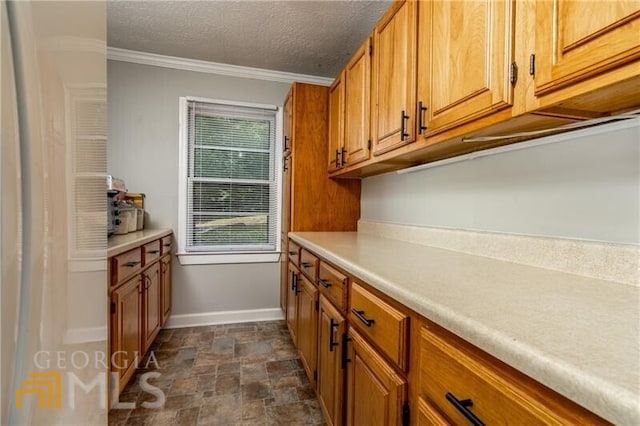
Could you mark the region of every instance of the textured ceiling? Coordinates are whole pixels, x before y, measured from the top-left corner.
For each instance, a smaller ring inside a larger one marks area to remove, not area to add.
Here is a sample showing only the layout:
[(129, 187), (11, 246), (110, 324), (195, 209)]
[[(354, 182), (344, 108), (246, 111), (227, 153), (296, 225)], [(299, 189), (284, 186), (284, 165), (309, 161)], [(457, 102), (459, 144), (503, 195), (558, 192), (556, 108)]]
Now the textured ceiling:
[(113, 47), (215, 62), (327, 77), (335, 77), (340, 70), (359, 46), (389, 5), (390, 1), (149, 1), (129, 1), (109, 0), (107, 4), (108, 17), (107, 22), (108, 45)]

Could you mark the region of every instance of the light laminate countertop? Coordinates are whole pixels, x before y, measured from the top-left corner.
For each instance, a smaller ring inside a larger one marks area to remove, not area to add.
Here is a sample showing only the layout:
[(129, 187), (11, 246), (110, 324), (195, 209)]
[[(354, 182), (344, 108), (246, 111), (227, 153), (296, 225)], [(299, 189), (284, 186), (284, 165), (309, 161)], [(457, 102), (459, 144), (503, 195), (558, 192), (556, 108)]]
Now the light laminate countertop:
[(170, 229), (145, 229), (143, 230), (120, 235), (113, 235), (108, 238), (107, 257), (109, 258), (125, 252), (146, 243), (171, 234), (174, 232)]
[(499, 359), (613, 423), (624, 425), (640, 425), (640, 287), (589, 278), (540, 268), (354, 232), (297, 232), (289, 234), (290, 238), (349, 273)]

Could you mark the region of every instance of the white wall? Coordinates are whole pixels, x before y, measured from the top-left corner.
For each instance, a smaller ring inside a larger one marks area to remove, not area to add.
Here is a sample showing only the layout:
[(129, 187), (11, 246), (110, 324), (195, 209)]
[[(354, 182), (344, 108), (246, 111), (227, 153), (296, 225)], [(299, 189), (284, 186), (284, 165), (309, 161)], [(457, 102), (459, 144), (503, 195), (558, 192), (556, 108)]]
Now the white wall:
[(363, 219), (396, 223), (572, 238), (636, 244), (640, 243), (639, 217), (640, 203), (640, 125), (636, 119), (634, 125), (619, 123), (578, 131), (571, 140), (442, 166), (402, 175), (392, 173), (364, 179), (362, 187), (361, 215)]
[[(290, 84), (223, 76), (113, 61), (108, 61), (108, 115), (109, 121), (108, 172), (124, 179), (130, 191), (147, 193), (145, 208), (149, 211), (149, 220), (146, 226), (152, 228), (171, 227), (176, 233), (178, 228), (178, 166), (179, 96), (197, 96), (269, 104), (282, 105)], [(174, 257), (173, 268), (173, 315), (227, 311), (277, 308), (279, 304), (279, 263), (230, 265), (181, 266)]]

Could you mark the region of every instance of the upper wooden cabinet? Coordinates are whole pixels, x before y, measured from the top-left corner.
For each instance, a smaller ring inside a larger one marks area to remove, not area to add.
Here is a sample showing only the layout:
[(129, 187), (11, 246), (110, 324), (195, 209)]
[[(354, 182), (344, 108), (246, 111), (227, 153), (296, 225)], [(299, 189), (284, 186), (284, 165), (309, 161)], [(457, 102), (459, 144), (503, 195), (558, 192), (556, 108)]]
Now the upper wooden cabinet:
[(370, 104), (372, 38), (368, 37), (364, 43), (354, 55), (347, 65), (344, 72), (345, 85), (344, 130), (344, 147), (341, 165), (353, 165), (368, 159), (370, 155), (370, 145), (371, 141), (370, 128), (371, 102)]
[(536, 2), (535, 49), (535, 93), (539, 96), (573, 84), (631, 62), (640, 58), (640, 2), (627, 0), (617, 1), (593, 1), (587, 2), (564, 0), (548, 1), (540, 0)]
[(330, 88), (329, 93), (329, 124), (328, 163), (328, 168), (329, 172), (337, 170), (341, 167), (341, 156), (343, 155), (344, 143), (344, 126), (345, 122), (344, 107), (344, 71), (336, 79)]
[(374, 29), (373, 72), (373, 85), (372, 89), (373, 99), (372, 115), (373, 129), (373, 145), (374, 155), (378, 155), (414, 141), (415, 137), (416, 59), (417, 1), (400, 1), (393, 4)]
[(510, 78), (510, 67), (513, 61), (514, 37), (514, 1), (420, 1), (419, 8), (418, 53), (418, 79), (417, 132), (426, 136), (432, 135), (511, 106), (513, 97), (513, 87)]

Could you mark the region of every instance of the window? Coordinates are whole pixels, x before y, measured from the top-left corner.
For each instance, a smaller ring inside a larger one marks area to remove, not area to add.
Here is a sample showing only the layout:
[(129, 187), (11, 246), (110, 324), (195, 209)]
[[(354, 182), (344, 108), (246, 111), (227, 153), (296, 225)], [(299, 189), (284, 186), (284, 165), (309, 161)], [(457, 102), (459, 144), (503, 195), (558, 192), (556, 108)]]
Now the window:
[[(280, 243), (279, 238), (279, 189), (279, 159), (275, 155), (281, 151), (277, 147), (281, 116), (276, 106), (243, 104), (191, 98), (181, 98), (181, 191), (179, 252), (183, 254), (206, 255), (228, 255), (216, 259), (208, 256), (207, 260), (186, 263), (217, 263), (221, 258), (226, 261), (277, 261)], [(250, 256), (244, 260), (229, 254), (272, 254), (266, 257)]]

